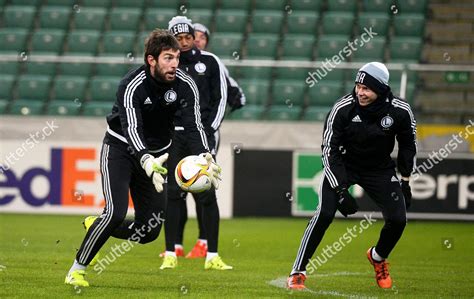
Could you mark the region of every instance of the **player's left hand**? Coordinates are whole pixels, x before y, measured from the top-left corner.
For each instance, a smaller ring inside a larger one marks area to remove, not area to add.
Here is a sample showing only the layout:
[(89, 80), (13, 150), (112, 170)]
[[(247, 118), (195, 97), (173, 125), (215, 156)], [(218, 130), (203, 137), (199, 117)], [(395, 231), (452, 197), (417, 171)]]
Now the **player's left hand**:
[(406, 208), (407, 209), (411, 206), (411, 202), (412, 198), (411, 188), (409, 184), (409, 181), (401, 180), (401, 187), (405, 202)]
[(204, 158), (205, 158), (208, 164), (208, 172), (210, 175), (211, 182), (215, 189), (217, 190), (219, 186), (219, 182), (221, 179), (221, 167), (216, 163), (211, 154), (207, 152), (208, 153), (203, 153), (199, 155)]

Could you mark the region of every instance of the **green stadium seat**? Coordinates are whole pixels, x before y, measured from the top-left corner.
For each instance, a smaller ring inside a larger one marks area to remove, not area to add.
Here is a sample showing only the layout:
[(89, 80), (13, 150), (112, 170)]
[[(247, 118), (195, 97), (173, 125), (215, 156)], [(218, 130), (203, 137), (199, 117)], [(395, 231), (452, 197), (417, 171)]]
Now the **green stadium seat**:
[(101, 63), (96, 65), (96, 75), (101, 76), (119, 76), (123, 77), (128, 72), (131, 67), (129, 64), (109, 63)]
[(278, 79), (273, 81), (272, 98), (272, 105), (286, 105), (289, 107), (297, 106), (301, 106), (304, 102), (304, 95), (305, 89), (307, 85), (303, 81), (299, 80), (286, 80)]
[(2, 75), (16, 75), (19, 73), (19, 69), (20, 63), (17, 61), (0, 61), (0, 68)]
[[(315, 75), (316, 80), (317, 79), (319, 79), (318, 81), (322, 81), (325, 80), (329, 81), (333, 81), (340, 82), (338, 83), (342, 86), (347, 75), (346, 74), (348, 71), (342, 69), (334, 68), (335, 69), (331, 69), (328, 73), (327, 71), (322, 71), (321, 74), (325, 77), (320, 79), (319, 78)], [(313, 71), (314, 72), (316, 69), (313, 70)]]
[[(400, 84), (401, 80), (402, 72), (401, 70), (395, 70), (391, 69), (390, 72), (389, 84), (391, 85), (394, 84)], [(417, 82), (418, 78), (418, 72), (413, 71), (411, 70), (407, 70), (407, 74), (408, 82)]]
[(423, 14), (401, 14), (395, 17), (394, 24), (394, 32), (396, 36), (407, 36), (422, 37), (424, 32), (425, 19)]
[(353, 62), (373, 61), (384, 61), (385, 45), (385, 38), (376, 36), (368, 42), (366, 43), (359, 49), (352, 54), (351, 59)]
[(100, 31), (90, 30), (74, 30), (69, 33), (67, 37), (67, 42), (66, 51), (70, 55), (76, 55), (80, 54), (85, 55), (89, 55), (93, 56), (97, 51), (97, 49), (100, 37)]
[[(406, 93), (404, 100), (405, 100), (411, 105), (413, 105), (414, 101), (414, 96), (416, 89), (416, 84), (412, 82), (407, 82)], [(400, 96), (400, 82), (391, 82), (390, 85), (392, 92), (395, 96)]]
[[(193, 23), (200, 23), (204, 25), (209, 28), (211, 24), (212, 20), (213, 13), (211, 9), (189, 9), (187, 13), (187, 17), (191, 19)], [(195, 2), (198, 3), (200, 2)]]
[[(187, 12), (189, 15), (193, 10), (198, 9), (213, 10), (216, 6), (216, 4), (217, 0), (202, 0), (198, 1), (194, 1), (191, 3), (186, 4)], [(194, 19), (193, 22), (194, 24)]]
[(345, 35), (323, 35), (319, 37), (318, 48), (318, 56), (317, 54), (318, 60), (324, 61), (327, 57), (328, 59), (339, 53), (348, 43), (349, 37)]
[(95, 76), (91, 79), (90, 86), (90, 93), (89, 98), (91, 101), (95, 101), (114, 102), (116, 99), (116, 90), (121, 79), (121, 76), (113, 76), (115, 77), (107, 76), (108, 77), (102, 76)]
[(211, 41), (209, 44), (209, 51), (215, 54), (223, 59), (239, 59), (242, 53), (241, 50), (241, 46), (243, 38), (243, 35), (239, 33), (216, 33), (211, 36)]
[(103, 29), (107, 13), (106, 9), (99, 7), (81, 7), (79, 13), (75, 13), (73, 22), (75, 30), (76, 29), (99, 30)]
[(181, 6), (179, 5), (183, 2), (180, 0), (150, 0), (148, 4), (148, 6), (152, 8), (156, 8), (163, 9), (163, 8), (168, 9), (173, 9), (175, 12), (175, 16), (176, 14), (176, 10)]
[(390, 62), (403, 62), (407, 63), (412, 62), (418, 62), (421, 54), (422, 46), (422, 38), (400, 37), (393, 37), (390, 43), (389, 50), (390, 48), (390, 58), (391, 56)]
[(247, 67), (240, 67), (239, 70), (239, 78), (242, 79), (253, 79), (270, 80), (272, 75), (272, 68), (270, 67), (255, 67), (249, 66)]
[(255, 33), (250, 33), (247, 42), (247, 59), (267, 59), (274, 60), (277, 52), (277, 47), (279, 35), (275, 34)]
[(126, 57), (127, 53), (134, 53), (135, 37), (135, 33), (131, 31), (110, 31), (104, 33), (103, 38), (103, 54), (114, 54)]
[(63, 48), (65, 35), (65, 31), (58, 29), (40, 29), (32, 34), (31, 43), (31, 53), (38, 54), (42, 54), (57, 55), (61, 53)]
[(263, 112), (265, 107), (257, 105), (247, 104), (241, 109), (239, 109), (233, 112), (229, 115), (231, 119), (236, 120), (260, 120), (262, 117)]
[(93, 65), (89, 63), (72, 63), (66, 62), (68, 63), (59, 63), (58, 68), (58, 74), (64, 75), (81, 76), (89, 77), (92, 73), (93, 67)]
[(98, 117), (103, 117), (110, 113), (112, 109), (113, 105), (113, 102), (99, 102), (91, 101), (84, 104), (83, 116), (87, 116)]
[(358, 1), (356, 0), (331, 0), (329, 1), (328, 2), (328, 11), (340, 11), (353, 12), (357, 10), (357, 5)]
[(41, 115), (43, 110), (44, 102), (40, 101), (21, 100), (17, 100), (12, 103), (12, 104), (10, 108), (10, 114), (17, 115), (31, 116), (32, 115)]
[(283, 48), (282, 59), (287, 60), (312, 60), (313, 56), (313, 48), (315, 40), (314, 35), (292, 34), (290, 35), (285, 35), (282, 44)]
[[(44, 1), (43, 5), (54, 6), (63, 6), (71, 8), (71, 2), (62, 0), (44, 0)], [(78, 7), (80, 7), (79, 4)], [(78, 0), (77, 2), (79, 2)]]
[(73, 103), (77, 105), (78, 101), (76, 99), (80, 100), (84, 99), (85, 88), (87, 83), (87, 78), (85, 77), (78, 76), (60, 75), (55, 78), (52, 89), (52, 99), (55, 100), (68, 101)]
[(252, 31), (258, 33), (280, 33), (283, 19), (283, 11), (256, 10), (253, 15), (252, 22)]
[(175, 9), (147, 9), (145, 12), (145, 29), (149, 31), (153, 30), (156, 28), (160, 28), (167, 29), (168, 27), (168, 23), (177, 13)]
[(111, 30), (137, 31), (140, 20), (141, 14), (141, 10), (137, 8), (131, 8), (129, 7), (125, 8), (117, 7), (112, 9), (109, 15), (109, 20), (110, 30)]
[(264, 1), (256, 1), (255, 5), (255, 9), (270, 10), (278, 10), (282, 11), (285, 7), (287, 3), (287, 1), (285, 0), (266, 0)]
[(330, 34), (347, 35), (347, 36), (351, 35), (353, 29), (354, 17), (353, 13), (341, 12), (328, 12), (323, 15), (323, 30), (324, 34)]
[(321, 4), (325, 1), (323, 0), (291, 0), (291, 5), (288, 7), (291, 9), (291, 13), (293, 13), (296, 11), (313, 11), (317, 12), (320, 10)]
[(35, 6), (35, 7), (39, 5), (40, 4), (42, 0), (10, 0), (12, 1), (8, 1), (13, 5), (25, 6)]
[(70, 7), (60, 6), (44, 6), (41, 10), (39, 14), (39, 24), (41, 28), (56, 29), (61, 29), (63, 30), (68, 28), (70, 17), (73, 11)]
[(303, 116), (303, 120), (307, 121), (311, 121), (324, 122), (331, 108), (330, 106), (310, 106), (306, 108), (306, 109)]
[(316, 12), (295, 11), (288, 15), (287, 20), (287, 28), (288, 34), (301, 33), (307, 34), (311, 34), (315, 35), (317, 31), (317, 24), (319, 16)]
[(35, 75), (21, 75), (18, 77), (17, 92), (17, 98), (23, 100), (28, 100), (45, 101), (49, 98), (49, 94), (51, 82), (51, 76)]
[(312, 87), (309, 88), (308, 96), (309, 98), (309, 106), (331, 106), (344, 94), (342, 89), (343, 85), (338, 81), (331, 81), (323, 79)]
[(55, 100), (51, 102), (50, 103), (47, 108), (47, 113), (48, 115), (69, 116), (73, 116), (78, 115), (80, 110), (81, 106), (80, 102), (56, 100)]
[(7, 109), (9, 101), (0, 99), (0, 115), (5, 114), (6, 114)]
[(5, 28), (7, 29), (0, 29), (0, 53), (5, 54), (15, 54), (17, 55), (22, 52), (26, 50), (26, 44), (28, 33), (27, 29)]
[(128, 0), (115, 0), (114, 3), (115, 7), (131, 8), (135, 8), (142, 9), (147, 1), (148, 0), (136, 0), (132, 1)]
[(54, 76), (56, 73), (56, 63), (46, 62), (41, 62), (27, 61), (23, 63), (25, 67), (25, 73), (31, 75), (43, 75)]
[(239, 80), (239, 85), (245, 93), (247, 103), (250, 104), (263, 105), (267, 103), (269, 92), (269, 87), (270, 85), (268, 80), (250, 79)]
[(216, 13), (215, 22), (216, 28), (216, 32), (232, 32), (241, 33), (245, 32), (245, 28), (247, 23), (247, 18), (248, 18), (246, 10), (218, 10)]
[(242, 0), (238, 1), (232, 0), (221, 0), (220, 3), (220, 8), (225, 9), (235, 9), (248, 10), (249, 7), (251, 2), (253, 1), (249, 0)]
[(299, 119), (301, 114), (301, 107), (297, 106), (277, 105), (272, 105), (267, 113), (265, 117), (266, 120), (277, 121), (295, 121)]
[(145, 45), (144, 44), (146, 39), (150, 33), (150, 31), (146, 31), (144, 32), (140, 32), (137, 39), (136, 44), (137, 47), (136, 54), (137, 57), (143, 57)]
[(11, 95), (12, 88), (15, 80), (15, 76), (13, 75), (7, 75), (1, 74), (0, 77), (0, 99), (4, 99), (9, 100), (12, 98)]
[(98, 7), (107, 8), (111, 6), (112, 0), (82, 0), (81, 11), (82, 13), (82, 8), (85, 7)]
[(419, 13), (424, 14), (426, 11), (428, 0), (397, 0), (397, 6), (399, 13)]
[(364, 32), (364, 28), (370, 29), (370, 28), (380, 36), (387, 36), (390, 20), (388, 14), (384, 13), (361, 13), (359, 16), (358, 26), (359, 34), (361, 34)]
[(12, 5), (10, 6), (6, 6), (4, 10), (3, 17), (3, 23), (5, 27), (30, 29), (32, 26), (36, 11), (36, 8), (33, 6), (16, 6)]
[(393, 4), (393, 2), (392, 1), (382, 0), (363, 0), (363, 11), (368, 12), (378, 12), (387, 14), (387, 13), (391, 12), (390, 9)]
[(277, 67), (275, 72), (276, 74), (276, 78), (278, 79), (282, 79), (299, 80), (303, 83), (305, 81), (307, 76), (310, 69), (306, 68), (290, 67)]

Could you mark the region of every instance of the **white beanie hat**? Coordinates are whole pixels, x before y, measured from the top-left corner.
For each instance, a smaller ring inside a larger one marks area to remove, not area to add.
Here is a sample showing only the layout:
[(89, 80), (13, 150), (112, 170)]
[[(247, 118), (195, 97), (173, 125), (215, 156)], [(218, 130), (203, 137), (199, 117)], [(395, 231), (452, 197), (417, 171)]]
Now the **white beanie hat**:
[(192, 20), (184, 16), (174, 16), (169, 22), (168, 26), (168, 30), (175, 36), (182, 33), (188, 33), (194, 36), (194, 28), (192, 22)]

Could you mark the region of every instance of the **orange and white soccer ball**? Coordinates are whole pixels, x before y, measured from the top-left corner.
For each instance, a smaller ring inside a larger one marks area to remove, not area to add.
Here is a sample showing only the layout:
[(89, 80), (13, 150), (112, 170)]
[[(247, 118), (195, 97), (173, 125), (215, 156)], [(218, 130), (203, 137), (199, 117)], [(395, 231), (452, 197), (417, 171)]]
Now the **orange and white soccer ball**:
[(209, 166), (207, 161), (204, 157), (195, 155), (191, 155), (184, 158), (180, 161), (175, 169), (175, 178), (178, 185), (182, 190), (193, 193), (199, 193), (210, 189), (212, 185), (209, 172), (208, 171)]

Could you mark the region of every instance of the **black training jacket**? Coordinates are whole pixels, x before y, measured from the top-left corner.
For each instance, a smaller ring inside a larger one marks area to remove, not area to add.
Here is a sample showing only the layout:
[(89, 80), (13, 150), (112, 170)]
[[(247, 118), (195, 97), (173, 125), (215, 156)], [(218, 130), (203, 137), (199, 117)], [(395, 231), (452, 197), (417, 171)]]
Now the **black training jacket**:
[(387, 97), (383, 102), (377, 102), (378, 109), (375, 113), (359, 105), (354, 93), (345, 96), (337, 101), (327, 116), (323, 133), (322, 156), (324, 168), (324, 173), (330, 183), (331, 187), (344, 186), (348, 184), (346, 170), (357, 171), (367, 171), (394, 168), (395, 164), (390, 156), (394, 148), (396, 137), (399, 147), (397, 161), (397, 167), (402, 176), (409, 177), (415, 167), (416, 145), (416, 122), (410, 106), (407, 102), (392, 96)]
[(139, 159), (146, 153), (157, 153), (169, 148), (174, 132), (174, 125), (175, 115), (179, 112), (181, 124), (186, 130), (193, 154), (197, 154), (209, 151), (206, 136), (200, 118), (199, 94), (196, 84), (189, 75), (178, 69), (176, 73), (176, 79), (171, 83), (158, 82), (151, 76), (149, 67), (143, 65), (137, 69), (130, 72), (121, 80), (116, 95), (116, 101), (111, 112), (107, 117), (108, 128), (104, 142), (114, 142), (127, 143), (130, 151)]

